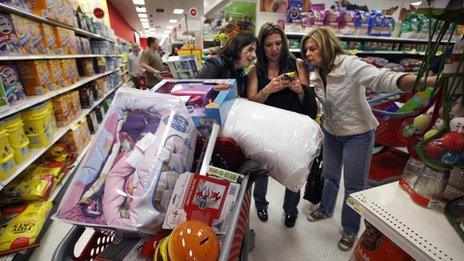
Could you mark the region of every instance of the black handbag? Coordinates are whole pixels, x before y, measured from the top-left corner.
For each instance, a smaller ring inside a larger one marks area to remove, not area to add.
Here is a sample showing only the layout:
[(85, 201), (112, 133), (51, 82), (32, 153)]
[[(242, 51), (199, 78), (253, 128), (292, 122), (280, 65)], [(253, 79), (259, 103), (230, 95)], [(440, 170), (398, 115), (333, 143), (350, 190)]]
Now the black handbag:
[(321, 152), (319, 156), (315, 158), (315, 159), (311, 168), (309, 176), (308, 176), (303, 198), (313, 204), (318, 204), (321, 200), (323, 185), (324, 182), (321, 173), (322, 175), (322, 149)]

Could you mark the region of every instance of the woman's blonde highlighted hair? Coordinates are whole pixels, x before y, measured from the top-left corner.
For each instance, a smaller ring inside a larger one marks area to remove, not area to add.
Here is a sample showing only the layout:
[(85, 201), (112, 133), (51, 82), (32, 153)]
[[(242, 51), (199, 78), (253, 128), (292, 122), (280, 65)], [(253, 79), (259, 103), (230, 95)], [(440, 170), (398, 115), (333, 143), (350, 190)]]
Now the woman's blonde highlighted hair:
[(345, 53), (342, 43), (338, 38), (333, 32), (332, 30), (325, 28), (318, 28), (313, 30), (301, 40), (300, 49), (302, 57), (306, 59), (306, 50), (305, 46), (308, 40), (312, 40), (318, 49), (321, 60), (320, 72), (324, 77), (333, 69), (339, 65), (334, 64), (336, 56)]

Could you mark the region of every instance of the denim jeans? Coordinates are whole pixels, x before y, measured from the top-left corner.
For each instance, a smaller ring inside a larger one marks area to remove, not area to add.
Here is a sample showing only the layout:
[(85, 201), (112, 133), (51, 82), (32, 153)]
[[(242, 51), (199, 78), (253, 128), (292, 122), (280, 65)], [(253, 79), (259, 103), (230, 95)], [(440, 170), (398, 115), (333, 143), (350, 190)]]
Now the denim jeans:
[[(269, 203), (266, 199), (269, 175), (259, 175), (254, 183), (253, 194), (255, 202), (256, 209), (266, 209)], [(294, 192), (286, 188), (285, 191), (284, 201), (283, 208), (286, 214), (298, 215), (298, 211), (297, 206), (300, 200), (300, 191)]]
[(333, 213), (336, 202), (343, 165), (345, 191), (342, 212), (342, 224), (344, 233), (351, 235), (355, 235), (359, 232), (360, 226), (360, 216), (350, 207), (346, 204), (346, 200), (349, 194), (365, 189), (369, 171), (371, 158), (374, 145), (375, 130), (356, 135), (344, 136), (336, 136), (329, 133), (325, 130), (323, 130), (324, 135), (323, 166), (322, 174), (324, 181), (321, 203), (319, 210), (329, 216), (333, 215)]

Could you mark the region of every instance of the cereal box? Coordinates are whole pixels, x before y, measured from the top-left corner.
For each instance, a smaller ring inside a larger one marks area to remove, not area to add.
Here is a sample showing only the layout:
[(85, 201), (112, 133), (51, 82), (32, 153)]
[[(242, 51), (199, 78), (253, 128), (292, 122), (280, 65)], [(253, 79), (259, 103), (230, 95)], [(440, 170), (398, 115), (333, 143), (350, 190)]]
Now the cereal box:
[(34, 22), (36, 21), (30, 21), (29, 19), (28, 23), (30, 30), (31, 38), (30, 45), (27, 51), (28, 51), (29, 54), (43, 54), (46, 46), (43, 39), (41, 32), (40, 23)]
[(80, 100), (79, 91), (74, 91), (69, 93), (71, 100), (72, 113), (71, 111), (72, 118), (77, 118), (78, 114), (79, 115), (81, 108), (80, 104)]
[(30, 96), (36, 95), (40, 95), (44, 94), (50, 90), (55, 90), (56, 88), (53, 76), (49, 71), (48, 62), (44, 60), (38, 60), (36, 61), (23, 61), (17, 62), (18, 68), (22, 79), (26, 94)]
[(12, 14), (11, 17), (16, 33), (16, 35), (19, 47), (20, 53), (25, 55), (28, 54), (33, 54), (36, 52), (35, 51), (32, 46), (32, 32), (30, 24), (31, 21), (25, 18), (18, 16)]
[(11, 6), (21, 10), (23, 10), (30, 13), (31, 12), (32, 12), (30, 4), (28, 0), (0, 0), (0, 2), (9, 6)]
[(12, 105), (16, 104), (26, 98), (21, 81), (20, 75), (17, 68), (15, 64), (9, 63), (0, 63), (0, 75), (1, 81), (3, 85), (8, 102)]
[(63, 67), (62, 69), (61, 62), (58, 60), (49, 60), (48, 62), (50, 71), (55, 81), (55, 85), (57, 89), (63, 88), (67, 86), (68, 84), (64, 76)]
[(33, 1), (28, 1), (31, 3), (31, 7), (34, 14), (48, 18), (53, 20), (57, 20), (58, 21), (59, 12), (60, 0), (35, 0)]
[(49, 25), (47, 24), (41, 23), (40, 26), (41, 33), (43, 41), (43, 48), (41, 52), (43, 54), (51, 54), (51, 55), (55, 54), (59, 54), (58, 49), (56, 38), (54, 31), (54, 26)]
[(57, 125), (58, 127), (62, 127), (66, 126), (70, 123), (73, 118), (72, 111), (72, 104), (71, 97), (69, 94), (65, 94), (52, 99), (53, 108)]
[(0, 12), (0, 55), (4, 55), (19, 54), (21, 53), (21, 51), (18, 40), (16, 30), (15, 30), (11, 15), (6, 13)]
[(70, 54), (70, 48), (69, 50), (70, 44), (69, 40), (70, 42), (69, 36), (68, 29), (63, 28), (59, 27), (54, 27), (54, 30), (57, 43), (58, 47), (60, 50), (60, 54)]
[(69, 85), (70, 85), (80, 80), (79, 75), (77, 68), (75, 59), (64, 59), (66, 60), (61, 60), (61, 63), (64, 74), (64, 76), (68, 84)]

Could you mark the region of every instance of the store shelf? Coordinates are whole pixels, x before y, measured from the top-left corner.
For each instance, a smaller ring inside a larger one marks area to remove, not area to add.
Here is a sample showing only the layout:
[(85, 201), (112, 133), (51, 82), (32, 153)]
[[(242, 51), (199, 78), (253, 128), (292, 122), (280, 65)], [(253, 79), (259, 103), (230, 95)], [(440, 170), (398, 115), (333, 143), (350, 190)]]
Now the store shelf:
[(27, 100), (23, 101), (16, 105), (10, 107), (4, 111), (0, 112), (0, 119), (16, 113), (20, 111), (33, 106), (37, 104), (45, 101), (61, 94), (75, 89), (92, 81), (110, 74), (120, 70), (120, 68), (114, 70), (88, 77), (84, 77), (79, 81), (67, 87), (58, 90), (52, 91), (43, 95), (37, 96), (27, 97)]
[(95, 102), (94, 103), (91, 108), (82, 110), (79, 116), (73, 121), (65, 127), (59, 128), (54, 137), (48, 146), (43, 148), (37, 149), (31, 149), (31, 154), (27, 161), (16, 167), (14, 173), (5, 180), (0, 182), (0, 190), (2, 189), (13, 180), (28, 167), (34, 162), (58, 141), (62, 137), (66, 134), (66, 132), (72, 128), (75, 125), (81, 121), (96, 107), (107, 97), (122, 85), (120, 83), (116, 88), (111, 90), (100, 99)]
[(464, 243), (458, 235), (447, 221), (443, 213), (443, 204), (437, 209), (427, 209), (419, 206), (412, 202), (407, 193), (401, 190), (397, 182), (396, 182), (351, 194), (346, 202), (368, 221), (414, 258), (418, 260), (461, 260), (464, 256)]
[(9, 61), (30, 60), (42, 60), (63, 59), (84, 58), (108, 57), (120, 57), (120, 55), (114, 55), (94, 54), (78, 54), (74, 55), (18, 55), (0, 56), (0, 61)]
[[(415, 55), (424, 56), (426, 52), (408, 51), (391, 51), (385, 50), (387, 51), (381, 50), (375, 50), (371, 51), (361, 50), (349, 50), (348, 53), (352, 55), (362, 54), (369, 55)], [(289, 48), (290, 52), (295, 53), (300, 53), (301, 51), (300, 49), (296, 48)], [(442, 54), (441, 53), (440, 51), (437, 55), (438, 55)]]
[[(374, 36), (354, 35), (347, 35), (337, 34), (337, 37), (341, 39), (352, 39), (356, 40), (375, 41), (379, 41), (400, 42), (405, 42), (424, 43), (428, 43), (428, 39), (411, 38), (391, 37)], [(301, 37), (306, 35), (309, 33), (299, 32), (286, 32), (284, 33), (288, 36), (296, 36)], [(443, 40), (442, 39), (442, 43), (447, 43), (447, 41)], [(455, 43), (455, 41), (451, 41), (451, 43)]]
[(65, 28), (70, 29), (74, 31), (78, 34), (84, 36), (90, 37), (94, 39), (98, 39), (105, 40), (110, 42), (114, 42), (114, 40), (104, 37), (100, 35), (89, 32), (86, 31), (79, 28), (76, 28), (70, 25), (65, 24), (45, 18), (46, 17), (39, 16), (32, 13), (29, 13), (23, 10), (18, 9), (14, 7), (6, 5), (7, 4), (0, 3), (0, 11), (3, 11), (8, 13), (12, 13), (35, 21), (52, 25), (59, 26)]

